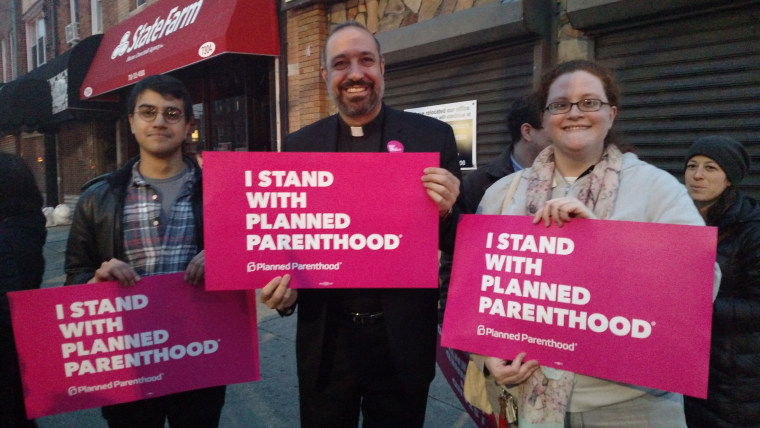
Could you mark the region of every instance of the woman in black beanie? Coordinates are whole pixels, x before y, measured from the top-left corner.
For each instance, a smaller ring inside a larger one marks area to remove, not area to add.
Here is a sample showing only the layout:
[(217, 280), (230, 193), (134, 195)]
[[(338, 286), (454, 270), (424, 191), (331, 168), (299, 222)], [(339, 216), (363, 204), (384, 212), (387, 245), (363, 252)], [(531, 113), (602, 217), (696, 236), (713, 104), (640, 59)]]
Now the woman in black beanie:
[(706, 136), (695, 141), (687, 152), (684, 177), (687, 189), (707, 224), (718, 228), (717, 260), (723, 273), (719, 293), (714, 303), (708, 394), (707, 400), (684, 396), (687, 424), (691, 427), (760, 427), (760, 203), (736, 190), (736, 185), (740, 183), (750, 166), (750, 157), (742, 145), (732, 138), (721, 136)]

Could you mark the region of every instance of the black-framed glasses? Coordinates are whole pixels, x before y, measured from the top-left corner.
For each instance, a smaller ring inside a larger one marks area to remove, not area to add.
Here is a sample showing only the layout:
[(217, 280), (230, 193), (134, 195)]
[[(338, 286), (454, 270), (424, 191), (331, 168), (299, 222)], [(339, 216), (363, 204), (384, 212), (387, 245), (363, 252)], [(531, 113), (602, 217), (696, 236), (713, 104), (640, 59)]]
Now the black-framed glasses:
[(136, 113), (140, 118), (148, 122), (151, 122), (155, 120), (159, 113), (163, 116), (165, 122), (172, 124), (178, 122), (183, 119), (184, 113), (181, 109), (173, 107), (168, 107), (161, 113), (156, 107), (148, 106), (141, 106), (137, 108)]
[(581, 112), (592, 112), (599, 111), (603, 105), (608, 105), (610, 104), (599, 99), (583, 99), (579, 101), (572, 103), (568, 101), (559, 101), (550, 103), (544, 110), (548, 111), (551, 115), (568, 113), (575, 104)]

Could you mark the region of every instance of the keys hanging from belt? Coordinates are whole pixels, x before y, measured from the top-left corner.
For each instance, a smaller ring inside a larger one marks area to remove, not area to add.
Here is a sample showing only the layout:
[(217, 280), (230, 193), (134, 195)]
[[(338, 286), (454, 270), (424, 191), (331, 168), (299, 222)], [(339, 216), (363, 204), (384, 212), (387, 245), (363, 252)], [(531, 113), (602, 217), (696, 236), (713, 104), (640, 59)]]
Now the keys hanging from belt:
[(361, 325), (372, 325), (378, 323), (382, 321), (384, 317), (384, 312), (381, 311), (372, 313), (366, 312), (364, 313), (348, 311), (345, 311), (345, 313), (351, 320), (354, 324)]
[(498, 424), (499, 428), (513, 428), (518, 427), (518, 420), (517, 415), (518, 409), (516, 400), (513, 395), (508, 392), (505, 388), (502, 388), (500, 396), (498, 398), (500, 409), (498, 417)]

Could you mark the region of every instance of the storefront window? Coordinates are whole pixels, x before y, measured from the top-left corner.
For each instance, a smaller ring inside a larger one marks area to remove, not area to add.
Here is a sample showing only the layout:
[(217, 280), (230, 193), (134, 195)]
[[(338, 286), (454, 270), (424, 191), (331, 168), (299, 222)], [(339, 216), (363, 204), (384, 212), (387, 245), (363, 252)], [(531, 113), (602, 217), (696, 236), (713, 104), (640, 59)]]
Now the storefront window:
[(245, 97), (241, 96), (234, 96), (217, 100), (211, 101), (212, 111), (211, 117), (212, 129), (211, 141), (212, 143), (212, 150), (223, 151), (247, 151), (248, 147), (246, 135), (246, 110)]
[(187, 84), (192, 99), (197, 103), (194, 107), (196, 123), (187, 144), (187, 151), (269, 151), (272, 142), (270, 128), (272, 110), (269, 98), (269, 73), (268, 58), (244, 55), (223, 55), (203, 62), (197, 66), (176, 71), (175, 76)]
[(195, 120), (195, 124), (191, 130), (190, 138), (186, 142), (186, 152), (189, 154), (200, 154), (201, 151), (205, 150), (205, 143), (207, 140), (206, 125), (203, 108), (203, 103), (193, 104), (193, 112)]

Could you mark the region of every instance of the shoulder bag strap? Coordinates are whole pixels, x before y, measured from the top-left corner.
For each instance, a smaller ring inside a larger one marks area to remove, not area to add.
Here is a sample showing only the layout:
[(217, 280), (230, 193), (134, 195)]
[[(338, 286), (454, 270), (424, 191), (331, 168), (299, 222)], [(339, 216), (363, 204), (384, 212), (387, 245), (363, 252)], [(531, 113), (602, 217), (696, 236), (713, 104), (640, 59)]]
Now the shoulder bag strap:
[(509, 203), (512, 199), (515, 193), (520, 181), (523, 170), (519, 170), (511, 182), (509, 187), (505, 198), (502, 204), (500, 213), (504, 212)]

